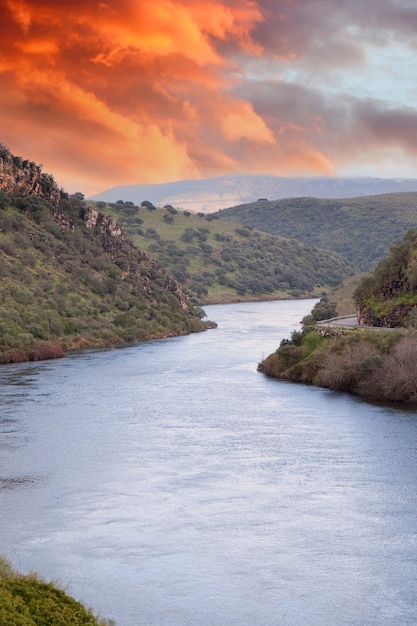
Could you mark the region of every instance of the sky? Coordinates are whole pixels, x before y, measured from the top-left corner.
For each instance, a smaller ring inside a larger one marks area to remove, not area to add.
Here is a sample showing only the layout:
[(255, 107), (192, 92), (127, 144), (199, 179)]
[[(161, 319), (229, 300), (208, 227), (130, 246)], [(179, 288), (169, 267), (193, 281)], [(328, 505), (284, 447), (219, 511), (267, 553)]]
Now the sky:
[(344, 176), (417, 177), (417, 1), (411, 0), (110, 0), (99, 2), (88, 0), (0, 0), (0, 141), (14, 153), (42, 165), (66, 191), (94, 194), (116, 185), (167, 182), (239, 173), (260, 173), (287, 176)]

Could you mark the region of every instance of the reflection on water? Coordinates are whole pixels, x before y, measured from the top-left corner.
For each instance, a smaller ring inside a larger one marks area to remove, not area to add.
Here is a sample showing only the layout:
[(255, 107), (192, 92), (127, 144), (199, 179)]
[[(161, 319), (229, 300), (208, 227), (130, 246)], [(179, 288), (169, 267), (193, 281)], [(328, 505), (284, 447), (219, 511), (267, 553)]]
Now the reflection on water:
[(55, 362), (5, 367), (0, 370), (0, 442), (1, 551), (22, 571), (37, 570), (44, 577), (61, 580), (70, 593), (121, 626), (240, 625), (358, 624), (393, 625), (417, 623), (416, 579), (417, 536), (416, 532), (417, 424), (415, 410), (365, 403), (360, 399), (320, 389), (273, 381), (256, 372), (257, 362), (275, 349), (312, 307), (311, 301), (239, 304), (206, 308), (208, 316), (220, 325), (205, 333), (112, 350), (75, 355)]

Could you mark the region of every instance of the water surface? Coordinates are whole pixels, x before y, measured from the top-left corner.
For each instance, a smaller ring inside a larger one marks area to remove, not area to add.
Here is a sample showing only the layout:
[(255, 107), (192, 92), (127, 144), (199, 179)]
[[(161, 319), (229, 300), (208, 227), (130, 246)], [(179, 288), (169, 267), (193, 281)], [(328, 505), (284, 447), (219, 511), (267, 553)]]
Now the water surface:
[(0, 367), (0, 549), (21, 572), (35, 570), (48, 579), (59, 580), (71, 594), (120, 626), (210, 626), (341, 625), (345, 624), (406, 625), (417, 624), (417, 500), (417, 412), (412, 408), (373, 405), (348, 395), (268, 379), (256, 371), (257, 362), (277, 348), (312, 308), (312, 301), (283, 301), (205, 307), (209, 318), (217, 322), (219, 328), (204, 333), (111, 350), (85, 352), (56, 361)]

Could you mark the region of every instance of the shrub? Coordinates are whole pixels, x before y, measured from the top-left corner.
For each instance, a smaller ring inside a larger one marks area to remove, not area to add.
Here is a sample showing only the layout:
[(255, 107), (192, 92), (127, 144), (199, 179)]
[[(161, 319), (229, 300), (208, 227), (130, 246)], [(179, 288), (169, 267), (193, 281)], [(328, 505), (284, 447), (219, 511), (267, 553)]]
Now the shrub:
[(321, 336), (317, 331), (312, 331), (305, 334), (303, 342), (303, 346), (305, 355), (307, 356), (320, 347), (323, 343), (325, 341), (323, 336)]
[(145, 200), (141, 202), (141, 207), (145, 207), (150, 211), (155, 211), (156, 209), (156, 207), (149, 201)]
[(335, 390), (344, 391), (357, 391), (358, 384), (372, 372), (380, 364), (380, 355), (376, 348), (366, 340), (362, 340), (347, 342), (342, 341), (338, 338), (331, 340), (331, 347), (325, 355), (322, 367), (318, 375), (317, 380), (319, 385)]
[(360, 387), (360, 392), (367, 397), (380, 400), (400, 402), (417, 402), (417, 337), (403, 337), (393, 346), (392, 352), (384, 356), (378, 367), (373, 372), (371, 376), (361, 382)]

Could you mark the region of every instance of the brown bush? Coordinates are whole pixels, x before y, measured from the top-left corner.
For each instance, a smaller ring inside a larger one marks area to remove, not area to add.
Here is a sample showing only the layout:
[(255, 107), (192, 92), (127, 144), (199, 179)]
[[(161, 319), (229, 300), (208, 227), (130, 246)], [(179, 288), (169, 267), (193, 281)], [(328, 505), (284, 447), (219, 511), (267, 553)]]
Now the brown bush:
[(335, 344), (334, 348), (324, 355), (322, 364), (317, 376), (317, 383), (321, 386), (340, 391), (356, 391), (358, 385), (364, 378), (366, 379), (378, 366), (380, 362), (380, 356), (376, 348), (366, 341), (355, 341), (345, 345), (341, 351), (336, 350), (337, 342)]
[(65, 353), (60, 344), (53, 342), (41, 342), (24, 349), (10, 349), (0, 352), (0, 364), (16, 363), (28, 361), (36, 361), (53, 359), (65, 356)]
[(404, 337), (395, 344), (390, 354), (384, 356), (380, 365), (368, 379), (362, 381), (359, 387), (359, 392), (363, 395), (370, 398), (388, 401), (403, 402), (417, 402), (417, 337)]
[(33, 345), (28, 351), (27, 360), (32, 361), (46, 360), (51, 359), (60, 358), (66, 355), (65, 354), (60, 344), (53, 342), (42, 342)]

